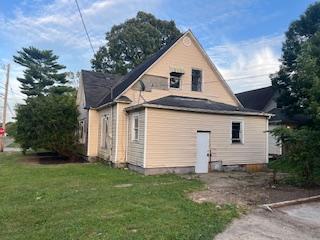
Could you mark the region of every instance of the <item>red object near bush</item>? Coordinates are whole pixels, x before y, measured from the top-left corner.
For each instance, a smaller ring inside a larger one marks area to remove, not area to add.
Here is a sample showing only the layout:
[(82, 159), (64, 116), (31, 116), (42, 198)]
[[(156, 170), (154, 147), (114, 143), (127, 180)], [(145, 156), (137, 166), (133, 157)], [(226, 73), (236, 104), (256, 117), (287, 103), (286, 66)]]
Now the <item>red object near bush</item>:
[(1, 126), (0, 131), (0, 136), (3, 136), (5, 133), (4, 127), (3, 129)]

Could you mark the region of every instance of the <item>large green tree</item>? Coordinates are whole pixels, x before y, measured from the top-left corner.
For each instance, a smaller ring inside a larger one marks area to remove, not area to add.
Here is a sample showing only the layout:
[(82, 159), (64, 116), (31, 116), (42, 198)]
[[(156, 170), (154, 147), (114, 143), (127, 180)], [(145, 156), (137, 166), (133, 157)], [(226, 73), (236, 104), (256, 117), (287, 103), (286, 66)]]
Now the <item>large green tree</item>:
[(76, 156), (77, 137), (76, 135), (78, 124), (78, 109), (77, 111), (75, 92), (66, 78), (67, 74), (61, 71), (66, 67), (58, 63), (58, 56), (54, 54), (52, 50), (42, 50), (32, 47), (22, 49), (14, 58), (15, 62), (25, 67), (23, 78), (18, 78), (22, 86), (20, 91), (28, 96), (25, 103), (17, 106), (16, 111), (16, 130), (14, 136), (16, 141), (20, 144), (24, 151), (30, 148), (36, 150), (40, 148), (57, 152), (62, 155), (72, 158)]
[(297, 65), (298, 58), (302, 51), (304, 43), (305, 43), (315, 35), (320, 29), (320, 1), (311, 5), (299, 19), (291, 23), (289, 28), (285, 35), (286, 37), (282, 50), (281, 66), (279, 71), (272, 76), (272, 83), (275, 89), (279, 92), (278, 105), (289, 114), (300, 113), (305, 113), (305, 109), (308, 108), (309, 90), (308, 92), (309, 85), (309, 81), (302, 80), (298, 75), (298, 63)]
[(74, 93), (58, 94), (51, 93), (45, 96), (40, 96), (29, 99), (26, 104), (18, 105), (16, 113), (16, 129), (15, 140), (20, 144), (24, 151), (30, 148), (35, 150), (40, 149), (45, 149), (57, 152), (62, 155), (72, 158), (76, 155), (77, 147), (77, 135), (76, 135), (78, 124), (78, 113)]
[(14, 61), (24, 67), (24, 74), (23, 78), (16, 78), (21, 84), (21, 92), (29, 97), (46, 95), (50, 92), (62, 93), (71, 89), (66, 86), (67, 81), (65, 73), (60, 71), (66, 68), (57, 62), (58, 56), (54, 54), (52, 50), (41, 50), (34, 47), (29, 47), (27, 48), (22, 48), (22, 50), (18, 52), (16, 56), (14, 56)]
[(177, 38), (181, 33), (177, 28), (174, 21), (161, 20), (150, 14), (143, 12), (138, 12), (136, 17), (128, 20), (121, 24), (113, 26), (110, 32), (106, 32), (106, 45), (99, 48), (93, 59), (91, 61), (93, 70), (102, 71), (111, 73), (124, 74), (131, 70), (143, 61), (162, 47)]
[(320, 2), (310, 6), (301, 18), (290, 25), (289, 30), (286, 34), (286, 40), (283, 46), (283, 53), (282, 64), (280, 70), (273, 78), (273, 85), (279, 92), (278, 104), (286, 112), (290, 114), (301, 113), (308, 117), (310, 121), (301, 126), (293, 128), (278, 128), (272, 132), (285, 147), (285, 153), (280, 157), (279, 161), (275, 161), (271, 165), (276, 169), (289, 172), (298, 179), (299, 183), (304, 183), (309, 184), (320, 183), (320, 159), (319, 155), (320, 141)]

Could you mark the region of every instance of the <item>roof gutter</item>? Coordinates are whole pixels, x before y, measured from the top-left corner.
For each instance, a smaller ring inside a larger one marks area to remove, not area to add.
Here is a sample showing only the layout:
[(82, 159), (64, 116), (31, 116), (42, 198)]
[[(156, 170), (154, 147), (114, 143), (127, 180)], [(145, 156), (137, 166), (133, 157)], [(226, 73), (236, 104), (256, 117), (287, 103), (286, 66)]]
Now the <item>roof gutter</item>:
[(149, 104), (145, 103), (147, 104), (141, 104), (129, 107), (125, 109), (127, 112), (135, 110), (142, 108), (151, 108), (164, 109), (171, 110), (184, 111), (202, 113), (211, 113), (215, 114), (232, 115), (240, 115), (255, 116), (259, 116), (270, 117), (275, 115), (273, 114), (272, 114), (261, 112), (251, 112), (235, 111), (215, 110), (210, 110), (193, 108), (177, 107), (160, 105), (156, 104)]
[(100, 106), (96, 107), (89, 108), (92, 109), (99, 110), (106, 107), (111, 106), (117, 103), (114, 101), (110, 102), (109, 102)]
[(129, 104), (131, 103), (130, 101), (120, 100), (115, 100), (111, 102), (109, 102), (107, 103), (97, 107), (91, 107), (90, 109), (100, 110), (100, 109), (110, 106), (114, 105), (118, 103), (125, 103)]

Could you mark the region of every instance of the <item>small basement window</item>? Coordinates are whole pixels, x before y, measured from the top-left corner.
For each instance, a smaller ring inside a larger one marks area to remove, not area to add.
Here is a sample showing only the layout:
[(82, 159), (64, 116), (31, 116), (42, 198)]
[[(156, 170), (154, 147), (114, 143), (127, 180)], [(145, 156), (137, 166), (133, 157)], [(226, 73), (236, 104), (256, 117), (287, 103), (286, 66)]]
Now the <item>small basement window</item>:
[(201, 70), (193, 69), (192, 70), (192, 91), (196, 91), (201, 92), (202, 90), (202, 72)]
[(136, 140), (135, 141), (139, 140), (139, 115), (135, 115), (133, 116), (132, 129), (132, 140)]
[(242, 123), (240, 122), (232, 122), (232, 143), (242, 143), (243, 139), (242, 138), (243, 129), (242, 131)]
[(171, 72), (170, 75), (170, 82), (169, 84), (170, 88), (174, 88), (179, 89), (181, 86), (181, 77), (183, 74), (184, 73), (175, 72)]

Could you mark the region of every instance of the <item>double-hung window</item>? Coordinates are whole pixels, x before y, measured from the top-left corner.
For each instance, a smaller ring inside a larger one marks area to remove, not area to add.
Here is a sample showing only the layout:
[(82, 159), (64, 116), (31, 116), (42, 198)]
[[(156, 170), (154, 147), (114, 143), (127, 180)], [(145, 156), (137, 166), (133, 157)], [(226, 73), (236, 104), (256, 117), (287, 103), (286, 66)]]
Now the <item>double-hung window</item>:
[(192, 69), (192, 91), (196, 91), (201, 92), (202, 90), (202, 71), (197, 69)]
[(139, 140), (139, 115), (133, 115), (132, 124), (132, 140), (136, 141)]
[(243, 143), (243, 129), (242, 122), (240, 121), (233, 121), (232, 124), (232, 137), (231, 135), (232, 139), (231, 138), (232, 142), (233, 143)]

